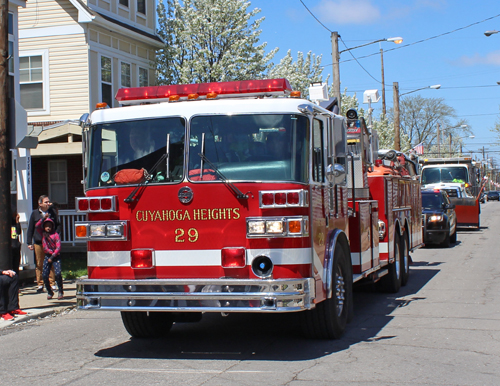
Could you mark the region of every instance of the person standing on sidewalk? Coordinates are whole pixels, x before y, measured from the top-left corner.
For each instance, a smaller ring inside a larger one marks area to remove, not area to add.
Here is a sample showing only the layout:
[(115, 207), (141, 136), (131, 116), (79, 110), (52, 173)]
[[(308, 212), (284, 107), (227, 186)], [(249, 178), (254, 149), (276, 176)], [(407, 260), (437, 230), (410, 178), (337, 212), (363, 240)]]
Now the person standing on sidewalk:
[[(36, 269), (36, 279), (38, 286), (37, 292), (43, 292), (44, 283), (42, 275), (45, 256), (42, 244), (42, 235), (38, 232), (35, 231), (35, 226), (37, 222), (48, 214), (48, 217), (51, 218), (55, 225), (55, 229), (58, 234), (60, 234), (60, 226), (58, 216), (57, 214), (51, 206), (50, 200), (47, 195), (41, 195), (38, 200), (39, 207), (33, 211), (30, 217), (28, 228), (27, 237), (28, 248), (35, 251)], [(52, 290), (55, 290), (55, 275), (52, 269), (49, 279)]]
[(56, 281), (59, 289), (58, 300), (63, 300), (63, 284), (61, 270), (60, 252), (61, 248), (60, 236), (55, 230), (55, 225), (52, 219), (50, 219), (48, 214), (46, 214), (44, 219), (40, 219), (35, 226), (37, 231), (42, 235), (42, 244), (45, 255), (44, 260), (42, 277), (48, 293), (47, 298), (48, 300), (52, 299), (54, 293), (49, 281), (49, 274), (53, 266), (54, 268)]

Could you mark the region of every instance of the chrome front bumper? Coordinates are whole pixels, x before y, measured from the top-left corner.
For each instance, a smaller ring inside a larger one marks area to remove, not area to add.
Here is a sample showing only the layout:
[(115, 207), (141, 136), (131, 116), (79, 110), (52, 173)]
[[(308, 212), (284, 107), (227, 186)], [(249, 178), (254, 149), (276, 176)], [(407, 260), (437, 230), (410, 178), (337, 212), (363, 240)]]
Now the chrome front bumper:
[(90, 310), (147, 311), (192, 312), (291, 312), (314, 308), (315, 288), (315, 282), (313, 278), (303, 279), (277, 279), (273, 280), (235, 279), (161, 279), (127, 280), (85, 279), (77, 280), (77, 305), (79, 309)]

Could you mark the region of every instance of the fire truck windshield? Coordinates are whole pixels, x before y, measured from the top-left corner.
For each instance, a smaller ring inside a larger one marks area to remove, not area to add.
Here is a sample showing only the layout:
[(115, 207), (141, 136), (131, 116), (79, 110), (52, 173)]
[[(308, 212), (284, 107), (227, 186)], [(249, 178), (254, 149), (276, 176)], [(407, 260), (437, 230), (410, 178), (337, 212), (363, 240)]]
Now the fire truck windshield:
[(189, 178), (193, 181), (220, 179), (215, 171), (211, 170), (209, 165), (204, 164), (201, 153), (229, 180), (240, 181), (291, 181), (306, 182), (308, 167), (308, 119), (302, 115), (260, 114), (262, 115), (226, 115), (196, 116), (191, 120), (189, 151)]
[(466, 167), (430, 167), (428, 168), (424, 168), (422, 172), (422, 184), (430, 184), (442, 182), (449, 183), (469, 183), (468, 175), (468, 171)]
[[(181, 118), (159, 118), (151, 119), (98, 124), (90, 128), (90, 144), (88, 178), (87, 187), (108, 186), (117, 184), (114, 177), (118, 171), (126, 169), (145, 170), (149, 172), (168, 150), (169, 158), (154, 170), (149, 183), (173, 182), (182, 180), (183, 172), (183, 167), (185, 120)], [(170, 168), (167, 174), (167, 163)]]
[[(90, 128), (87, 184), (88, 188), (118, 185), (128, 183), (114, 179), (118, 172), (125, 169), (139, 171), (143, 169), (151, 174), (147, 183), (178, 183), (186, 177), (194, 182), (200, 181), (219, 180), (221, 174), (229, 181), (288, 181), (307, 182), (308, 176), (309, 121), (305, 116), (292, 114), (248, 114), (244, 115), (206, 115), (194, 116), (188, 126), (185, 119), (177, 117), (148, 119), (97, 124)], [(217, 170), (213, 170), (203, 159), (200, 154), (204, 155)], [(188, 165), (183, 165), (186, 146), (188, 150)], [(167, 153), (166, 158), (152, 171), (153, 166)], [(189, 136), (184, 135), (189, 129)], [(131, 180), (128, 184), (136, 184)]]

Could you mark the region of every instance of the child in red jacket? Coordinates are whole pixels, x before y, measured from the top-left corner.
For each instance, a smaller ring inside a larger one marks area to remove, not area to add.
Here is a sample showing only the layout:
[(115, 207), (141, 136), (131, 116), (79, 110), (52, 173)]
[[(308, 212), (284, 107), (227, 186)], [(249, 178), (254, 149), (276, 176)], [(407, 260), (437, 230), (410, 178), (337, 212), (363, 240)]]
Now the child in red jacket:
[(55, 233), (55, 225), (52, 219), (46, 217), (39, 220), (35, 226), (38, 232), (42, 234), (42, 244), (45, 255), (42, 274), (43, 280), (48, 293), (47, 299), (51, 299), (55, 296), (49, 281), (49, 276), (52, 265), (54, 267), (56, 281), (59, 290), (58, 295), (58, 300), (62, 300), (64, 295), (63, 292), (63, 284), (62, 280), (60, 255), (61, 245), (60, 237), (56, 231)]

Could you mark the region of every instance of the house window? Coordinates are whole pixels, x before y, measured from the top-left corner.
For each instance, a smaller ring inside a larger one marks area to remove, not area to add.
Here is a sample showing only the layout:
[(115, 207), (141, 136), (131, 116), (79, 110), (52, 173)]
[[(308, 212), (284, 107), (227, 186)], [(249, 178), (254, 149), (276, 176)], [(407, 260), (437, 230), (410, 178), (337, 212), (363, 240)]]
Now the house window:
[(33, 56), (28, 56), (20, 57), (20, 68), (19, 72), (20, 78), (21, 104), (27, 110), (44, 110), (44, 80), (43, 55), (35, 55)]
[(110, 57), (101, 56), (101, 101), (107, 103), (111, 107), (113, 106), (112, 89), (112, 61)]
[(67, 191), (67, 165), (66, 160), (52, 160), (48, 162), (49, 184), (49, 196), (53, 202), (60, 204), (68, 204)]
[(144, 0), (137, 0), (137, 11), (145, 15), (146, 13), (146, 1)]
[(129, 1), (127, 0), (119, 0), (119, 4), (123, 6), (128, 7), (129, 5)]
[(8, 33), (9, 35), (13, 35), (14, 31), (14, 15), (11, 13), (9, 13), (8, 16)]
[(139, 67), (139, 87), (145, 87), (149, 85), (148, 73), (148, 69), (142, 68)]
[(121, 87), (131, 87), (131, 68), (130, 64), (121, 62)]

